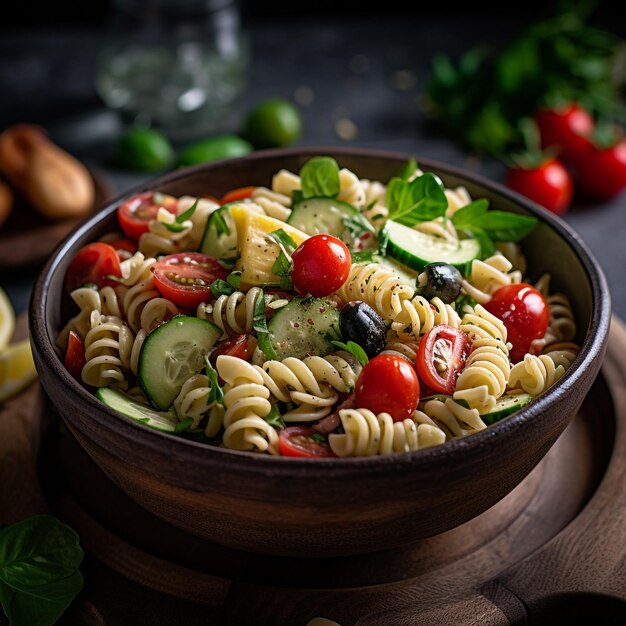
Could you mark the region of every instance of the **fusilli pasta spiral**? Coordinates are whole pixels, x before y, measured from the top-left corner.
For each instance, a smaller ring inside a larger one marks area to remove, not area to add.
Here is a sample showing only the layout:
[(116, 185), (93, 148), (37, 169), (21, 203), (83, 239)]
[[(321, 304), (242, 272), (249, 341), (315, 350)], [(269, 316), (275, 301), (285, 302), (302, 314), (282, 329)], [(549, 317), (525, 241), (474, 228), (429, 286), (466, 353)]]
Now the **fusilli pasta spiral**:
[(430, 302), (424, 297), (418, 295), (409, 300), (403, 300), (402, 305), (402, 311), (392, 319), (391, 328), (396, 332), (401, 340), (417, 339), (426, 334), (435, 326), (441, 324), (446, 324), (454, 328), (458, 328), (460, 323), (460, 317), (451, 305), (443, 303), (440, 298), (433, 298)]

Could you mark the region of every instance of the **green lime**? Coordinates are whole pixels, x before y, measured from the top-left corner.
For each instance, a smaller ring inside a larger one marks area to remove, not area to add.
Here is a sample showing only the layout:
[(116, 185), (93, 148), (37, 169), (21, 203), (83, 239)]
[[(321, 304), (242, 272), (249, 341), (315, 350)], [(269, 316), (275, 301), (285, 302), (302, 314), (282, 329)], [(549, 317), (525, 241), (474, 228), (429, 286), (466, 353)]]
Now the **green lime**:
[(216, 136), (190, 144), (183, 149), (179, 155), (177, 162), (178, 166), (187, 166), (215, 160), (239, 157), (248, 154), (253, 148), (251, 144), (240, 137), (232, 134), (225, 134)]
[(126, 131), (120, 138), (116, 149), (115, 160), (118, 165), (128, 169), (147, 172), (160, 170), (170, 165), (173, 160), (174, 152), (171, 143), (163, 133), (153, 129), (141, 129), (135, 128)]
[(253, 109), (249, 113), (245, 121), (242, 134), (258, 148), (280, 147), (293, 143), (300, 136), (302, 125), (300, 114), (295, 105), (286, 99), (277, 97), (268, 99), (261, 102)]

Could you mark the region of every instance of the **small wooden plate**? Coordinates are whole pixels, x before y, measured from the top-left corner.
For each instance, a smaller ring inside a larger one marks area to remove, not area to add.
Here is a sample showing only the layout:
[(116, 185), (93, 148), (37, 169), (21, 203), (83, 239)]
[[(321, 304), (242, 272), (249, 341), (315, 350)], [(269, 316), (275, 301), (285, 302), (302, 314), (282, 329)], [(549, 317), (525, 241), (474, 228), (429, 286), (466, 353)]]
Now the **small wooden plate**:
[(57, 246), (81, 221), (101, 208), (109, 200), (115, 195), (114, 185), (101, 173), (91, 169), (90, 173), (93, 179), (95, 187), (95, 198), (93, 206), (90, 212), (78, 218), (56, 221), (50, 220), (38, 214), (22, 195), (16, 193), (15, 200), (15, 205), (10, 216), (7, 221), (0, 229), (0, 271), (4, 271), (37, 264), (43, 262), (54, 250)]

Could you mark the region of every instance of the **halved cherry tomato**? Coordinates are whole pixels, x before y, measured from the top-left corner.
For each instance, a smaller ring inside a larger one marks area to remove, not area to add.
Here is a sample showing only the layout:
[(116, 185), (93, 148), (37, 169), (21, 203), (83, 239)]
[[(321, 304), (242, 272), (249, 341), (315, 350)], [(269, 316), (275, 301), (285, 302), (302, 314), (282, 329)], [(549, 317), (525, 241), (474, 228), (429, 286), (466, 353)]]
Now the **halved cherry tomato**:
[(412, 416), (417, 406), (420, 396), (420, 389), (418, 377), (413, 367), (409, 361), (400, 355), (388, 354), (380, 354), (369, 361), (360, 373), (355, 386), (355, 407), (360, 408), (366, 408), (377, 414), (384, 412), (389, 413), (394, 421), (401, 421)]
[(279, 436), (279, 451), (281, 455), (285, 456), (305, 458), (331, 457), (336, 456), (329, 447), (324, 436), (307, 426), (291, 426), (280, 431)]
[(154, 284), (158, 291), (165, 297), (179, 306), (193, 309), (201, 303), (213, 299), (210, 286), (217, 279), (225, 280), (230, 272), (221, 266), (214, 257), (195, 252), (185, 252), (166, 256), (157, 261), (154, 271)]
[(150, 221), (156, 218), (159, 208), (164, 208), (172, 214), (177, 214), (177, 200), (175, 197), (157, 192), (149, 191), (133, 196), (127, 200), (118, 208), (117, 215), (120, 226), (126, 235), (133, 239), (138, 239), (144, 233), (148, 232), (148, 226)]
[(347, 279), (350, 271), (351, 263), (351, 257), (348, 249), (342, 241), (330, 235), (318, 234), (304, 241), (294, 252), (292, 256), (293, 262), (292, 276), (294, 287), (301, 293), (305, 294), (309, 293), (316, 297), (323, 297), (332, 293), (341, 287)]
[(209, 355), (209, 360), (214, 367), (216, 367), (217, 356), (224, 355), (232, 356), (250, 362), (257, 345), (257, 339), (251, 335), (245, 334), (241, 334), (230, 338), (220, 343)]
[(528, 352), (533, 341), (544, 336), (550, 320), (548, 303), (543, 295), (531, 285), (525, 283), (502, 286), (494, 292), (490, 301), (484, 305), (489, 312), (501, 319), (507, 329), (508, 340), (513, 346), (510, 355), (512, 361), (517, 362), (523, 359), (524, 355)]
[(220, 203), (222, 205), (246, 199), (251, 197), (253, 192), (255, 188), (254, 186), (247, 186), (234, 189), (229, 191), (221, 198)]
[(84, 342), (82, 338), (74, 331), (70, 331), (68, 340), (68, 344), (64, 363), (66, 368), (73, 378), (80, 382), (81, 380), (81, 372), (86, 362)]
[(594, 131), (595, 123), (593, 118), (589, 112), (575, 103), (568, 103), (561, 107), (555, 108), (543, 108), (538, 111), (535, 118), (540, 134), (542, 148), (544, 149), (556, 145), (559, 149), (559, 157), (568, 163), (572, 163), (583, 157), (592, 146), (589, 138)]
[(457, 379), (471, 350), (472, 343), (469, 337), (463, 332), (447, 325), (441, 324), (432, 328), (420, 341), (416, 361), (416, 366), (419, 378), (432, 392), (453, 395)]
[(114, 280), (110, 280), (109, 276), (122, 277), (119, 259), (116, 249), (109, 244), (97, 242), (86, 245), (80, 249), (68, 266), (65, 281), (65, 289), (69, 292), (86, 284), (94, 284), (100, 287), (116, 284)]

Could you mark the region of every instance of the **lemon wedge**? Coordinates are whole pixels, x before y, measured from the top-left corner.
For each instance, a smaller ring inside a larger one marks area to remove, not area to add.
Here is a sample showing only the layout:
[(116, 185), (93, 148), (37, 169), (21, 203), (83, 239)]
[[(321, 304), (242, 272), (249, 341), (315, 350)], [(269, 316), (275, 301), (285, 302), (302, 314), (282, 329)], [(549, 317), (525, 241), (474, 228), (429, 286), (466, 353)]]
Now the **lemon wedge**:
[(0, 286), (0, 351), (4, 350), (8, 345), (13, 335), (15, 328), (15, 316), (13, 308), (9, 299), (4, 290)]
[(28, 339), (9, 346), (0, 353), (0, 404), (30, 385), (37, 378), (37, 374), (34, 363), (30, 343)]

